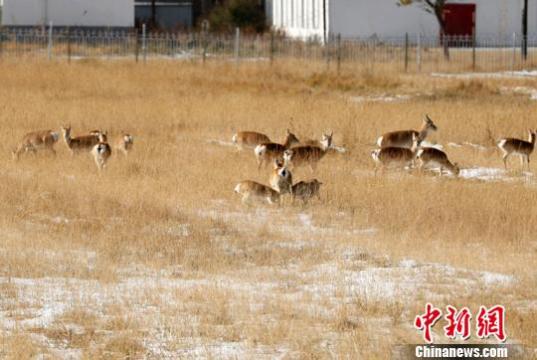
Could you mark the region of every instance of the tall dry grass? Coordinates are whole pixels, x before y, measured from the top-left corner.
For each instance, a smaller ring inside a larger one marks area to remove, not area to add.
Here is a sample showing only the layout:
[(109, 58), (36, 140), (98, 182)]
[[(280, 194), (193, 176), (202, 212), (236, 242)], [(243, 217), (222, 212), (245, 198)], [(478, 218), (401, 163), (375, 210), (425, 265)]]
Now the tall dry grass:
[[(336, 298), (301, 294), (298, 303), (288, 294), (308, 283), (307, 275), (334, 263), (341, 272), (358, 270), (355, 264), (341, 255), (350, 249), (367, 265), (388, 268), (404, 258), (474, 271), (491, 271), (513, 276), (515, 281), (508, 289), (467, 286), (450, 292), (442, 287), (445, 277), (428, 279), (438, 293), (438, 307), (449, 303), (473, 307), (502, 303), (508, 308), (508, 334), (531, 348), (537, 347), (536, 323), (530, 301), (535, 299), (537, 234), (535, 181), (488, 182), (395, 173), (375, 178), (369, 153), (377, 136), (392, 129), (417, 128), (425, 112), (440, 126), (430, 141), (492, 145), (492, 137), (525, 136), (525, 128), (534, 127), (534, 104), (525, 97), (500, 94), (500, 86), (535, 86), (534, 80), (454, 80), (366, 71), (337, 75), (325, 72), (322, 66), (281, 63), (269, 68), (266, 64), (196, 64), (154, 61), (145, 66), (121, 62), (81, 61), (70, 65), (55, 63), (10, 63), (0, 67), (0, 119), (1, 203), (0, 275), (7, 289), (17, 287), (16, 279), (75, 279), (106, 290), (144, 276), (156, 281), (157, 291), (151, 287), (138, 296), (159, 312), (158, 324), (166, 329), (165, 351), (178, 351), (193, 345), (188, 339), (202, 339), (204, 350), (196, 356), (213, 356), (211, 347), (217, 341), (241, 344), (254, 353), (266, 348), (300, 358), (343, 356), (380, 359), (391, 355), (395, 344), (419, 342), (418, 334), (408, 326), (428, 300), (426, 290), (411, 303), (381, 302), (357, 297), (347, 304), (345, 278), (322, 277), (312, 282), (333, 284)], [(315, 176), (323, 182), (322, 199), (305, 208), (285, 200), (282, 208), (243, 208), (232, 189), (239, 180), (250, 179), (267, 183), (269, 170), (258, 171), (253, 155), (212, 141), (229, 141), (236, 130), (259, 130), (280, 141), (288, 127), (301, 138), (319, 138), (323, 131), (334, 131), (336, 144), (347, 147), (348, 153), (327, 155), (314, 175), (307, 168), (294, 171), (295, 181)], [(125, 292), (116, 307), (80, 298), (50, 325), (36, 326), (6, 335), (4, 351), (17, 357), (23, 347), (31, 352), (48, 351), (31, 333), (79, 350), (85, 358), (116, 356), (136, 357), (149, 354), (148, 342), (157, 337), (154, 322), (134, 311), (136, 300)], [(10, 151), (26, 131), (57, 128), (70, 123), (75, 134), (101, 127), (113, 135), (125, 131), (134, 134), (136, 144), (130, 157), (113, 156), (105, 173), (99, 174), (89, 156), (70, 157), (62, 140), (57, 145), (57, 157), (40, 154), (12, 163)], [(493, 147), (481, 152), (470, 147), (445, 148), (451, 157), (463, 167), (502, 167), (501, 159)], [(309, 214), (315, 227), (339, 231), (313, 233), (309, 247), (302, 245), (302, 233), (285, 228), (299, 214)], [(215, 284), (223, 277), (241, 283), (273, 284), (275, 288), (267, 298), (248, 290), (241, 292)], [(0, 309), (25, 319), (24, 302), (12, 289)], [(355, 95), (410, 94), (412, 99), (402, 102), (357, 102)], [(206, 282), (195, 289), (170, 289), (161, 278)], [(362, 236), (353, 229), (376, 229), (375, 236)], [(159, 295), (173, 290), (174, 304)], [(74, 334), (66, 324), (74, 324), (85, 332)]]

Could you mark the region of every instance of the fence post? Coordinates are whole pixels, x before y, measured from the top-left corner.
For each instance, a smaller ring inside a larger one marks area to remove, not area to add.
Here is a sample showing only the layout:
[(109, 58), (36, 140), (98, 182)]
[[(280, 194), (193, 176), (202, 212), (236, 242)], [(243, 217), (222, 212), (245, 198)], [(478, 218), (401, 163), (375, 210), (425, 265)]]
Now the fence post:
[(67, 45), (68, 61), (69, 65), (71, 62), (71, 31), (70, 27), (68, 27), (67, 32)]
[(421, 72), (421, 36), (419, 32), (417, 35), (417, 51), (416, 49), (417, 68), (418, 72)]
[(472, 36), (472, 68), (475, 73), (476, 70), (476, 38), (475, 31), (474, 34)]
[(331, 51), (330, 47), (331, 39), (331, 35), (329, 34), (326, 38), (325, 50), (326, 62), (326, 70), (328, 71), (330, 67), (330, 58), (331, 56), (330, 51)]
[(340, 74), (341, 62), (341, 34), (338, 34), (337, 37), (337, 72), (338, 76)]
[(2, 55), (3, 51), (3, 44), (4, 40), (3, 31), (2, 27), (0, 25), (0, 58), (1, 58), (3, 54)]
[(409, 54), (409, 37), (408, 33), (405, 33), (405, 55), (404, 62), (405, 72), (408, 72)]
[(512, 36), (512, 58), (511, 69), (513, 73), (515, 71), (516, 53), (516, 33), (513, 33)]
[(239, 65), (240, 57), (240, 29), (238, 26), (235, 30), (235, 34), (234, 51), (236, 64), (237, 66)]
[(145, 22), (142, 26), (142, 46), (143, 58), (143, 62), (146, 63), (147, 59), (147, 47), (146, 30), (146, 26)]
[(138, 29), (135, 29), (135, 34), (134, 32), (135, 38), (135, 62), (138, 63), (139, 59), (139, 36)]
[(51, 60), (52, 56), (53, 37), (52, 36), (53, 27), (53, 23), (51, 20), (49, 23), (48, 42), (47, 50), (48, 54), (48, 59)]
[(275, 36), (274, 31), (271, 31), (270, 48), (270, 64), (272, 65), (274, 61), (275, 45)]

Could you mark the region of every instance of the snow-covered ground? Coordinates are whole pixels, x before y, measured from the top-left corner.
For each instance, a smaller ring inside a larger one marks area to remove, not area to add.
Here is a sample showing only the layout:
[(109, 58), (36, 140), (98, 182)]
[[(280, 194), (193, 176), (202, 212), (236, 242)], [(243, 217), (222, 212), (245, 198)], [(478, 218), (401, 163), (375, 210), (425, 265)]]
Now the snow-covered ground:
[[(441, 264), (424, 262), (409, 258), (395, 262), (386, 256), (369, 253), (361, 248), (360, 239), (370, 239), (376, 236), (378, 230), (370, 228), (351, 228), (337, 225), (348, 221), (345, 211), (334, 215), (334, 226), (319, 226), (310, 212), (306, 211), (281, 216), (278, 209), (267, 207), (222, 211), (230, 206), (224, 201), (213, 201), (208, 208), (199, 210), (199, 215), (247, 229), (254, 235), (268, 225), (277, 230), (281, 238), (253, 244), (265, 248), (287, 248), (299, 251), (314, 247), (328, 253), (328, 261), (310, 265), (298, 263), (294, 266), (248, 267), (223, 274), (209, 274), (192, 278), (181, 277), (181, 267), (157, 270), (134, 264), (118, 272), (116, 281), (109, 283), (96, 280), (67, 277), (20, 278), (0, 278), (0, 286), (8, 285), (15, 289), (16, 296), (0, 298), (0, 330), (9, 332), (32, 329), (34, 340), (52, 348), (57, 357), (67, 359), (81, 358), (81, 352), (49, 340), (39, 332), (60, 327), (76, 334), (88, 331), (82, 324), (58, 322), (62, 315), (74, 309), (85, 309), (104, 321), (109, 318), (108, 308), (121, 304), (124, 316), (139, 319), (145, 331), (142, 341), (147, 356), (156, 358), (213, 357), (228, 359), (247, 357), (264, 358), (284, 358), (291, 355), (285, 346), (253, 345), (242, 341), (208, 340), (196, 335), (189, 337), (176, 333), (176, 327), (184, 326), (195, 329), (201, 325), (194, 309), (199, 305), (189, 294), (196, 293), (206, 294), (225, 293), (229, 308), (247, 307), (252, 319), (262, 317), (268, 322), (273, 315), (261, 304), (285, 302), (291, 311), (311, 316), (323, 322), (336, 318), (340, 307), (353, 302), (392, 304), (413, 303), (425, 298), (433, 302), (444, 302), (454, 290), (461, 296), (470, 294), (475, 288), (500, 289), (516, 285), (517, 279), (510, 275), (457, 268)], [(80, 252), (81, 263), (90, 266), (95, 256), (93, 252)], [(327, 247), (326, 243), (332, 239), (349, 239), (341, 245)], [(164, 326), (163, 314), (173, 313), (173, 325)], [(326, 347), (332, 346), (329, 337)], [(229, 251), (238, 251), (230, 245)]]

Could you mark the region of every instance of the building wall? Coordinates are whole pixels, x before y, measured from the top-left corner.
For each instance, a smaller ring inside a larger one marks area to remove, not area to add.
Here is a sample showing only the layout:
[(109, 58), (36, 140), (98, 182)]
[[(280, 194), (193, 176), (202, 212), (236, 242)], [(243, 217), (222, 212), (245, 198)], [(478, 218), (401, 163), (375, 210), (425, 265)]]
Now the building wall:
[(293, 37), (308, 38), (316, 37), (322, 39), (324, 34), (323, 11), (323, 0), (272, 0), (272, 24), (275, 29), (283, 31), (288, 35)]
[[(272, 23), (275, 28), (286, 32), (291, 37), (323, 37), (323, 25), (322, 6), (325, 1), (328, 10), (327, 27), (329, 34), (333, 35), (340, 34), (347, 37), (402, 37), (406, 33), (413, 35), (419, 34), (434, 37), (439, 34), (438, 24), (434, 16), (424, 11), (417, 5), (403, 6), (396, 6), (397, 0), (272, 0)], [(512, 39), (512, 33), (521, 34), (521, 15), (523, 0), (452, 0), (451, 3), (476, 3), (476, 34), (478, 38)], [(529, 33), (537, 36), (537, 0), (529, 0)]]
[(134, 0), (4, 0), (4, 4), (2, 14), (2, 24), (8, 26), (38, 26), (46, 24), (52, 21), (55, 26), (76, 26), (99, 27), (130, 27), (134, 26)]
[[(161, 4), (156, 6), (156, 21), (159, 27), (163, 29), (173, 30), (183, 28), (191, 28), (193, 25), (193, 12), (192, 3), (180, 3), (176, 4)], [(151, 5), (140, 5), (136, 4), (135, 17), (139, 22), (149, 22), (151, 18)]]

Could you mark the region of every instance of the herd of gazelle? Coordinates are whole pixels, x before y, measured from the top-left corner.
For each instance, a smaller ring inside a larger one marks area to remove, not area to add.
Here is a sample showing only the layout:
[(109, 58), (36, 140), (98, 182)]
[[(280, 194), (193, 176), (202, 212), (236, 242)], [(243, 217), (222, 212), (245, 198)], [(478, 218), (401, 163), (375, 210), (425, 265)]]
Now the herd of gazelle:
[(249, 180), (240, 182), (235, 188), (235, 192), (241, 194), (243, 203), (247, 203), (252, 199), (266, 200), (270, 203), (279, 203), (280, 195), (289, 194), (295, 199), (299, 199), (306, 203), (314, 196), (319, 197), (319, 191), (322, 183), (316, 179), (294, 183), (290, 167), (309, 166), (312, 172), (316, 169), (317, 164), (332, 146), (332, 134), (323, 134), (321, 141), (310, 140), (303, 143), (292, 133), (288, 130), (283, 144), (271, 142), (267, 135), (251, 131), (244, 131), (236, 133), (231, 139), (240, 151), (246, 148), (253, 148), (259, 170), (264, 165), (273, 163), (273, 169), (269, 179), (269, 186)]
[[(428, 134), (438, 129), (430, 117), (426, 115), (420, 130), (407, 130), (391, 132), (385, 134), (379, 137), (377, 141), (378, 149), (372, 151), (371, 155), (376, 164), (375, 173), (380, 168), (385, 168), (393, 165), (403, 167), (413, 168), (417, 164), (420, 169), (429, 168), (440, 169), (441, 174), (446, 170), (456, 176), (459, 174), (460, 170), (457, 164), (451, 162), (445, 152), (434, 147), (426, 147), (422, 145)], [(507, 160), (510, 155), (517, 155), (521, 157), (522, 163), (526, 163), (529, 171), (530, 156), (534, 149), (537, 133), (535, 130), (529, 130), (529, 137), (528, 141), (514, 138), (506, 138), (500, 139), (497, 143), (497, 147), (503, 152), (503, 160), (505, 168), (507, 169)]]
[[(235, 192), (241, 194), (243, 202), (247, 202), (251, 198), (258, 198), (272, 203), (279, 202), (280, 195), (289, 194), (306, 202), (313, 196), (319, 196), (320, 182), (316, 179), (307, 182), (303, 181), (293, 184), (292, 174), (288, 167), (309, 166), (313, 173), (319, 162), (332, 146), (332, 135), (324, 134), (320, 141), (311, 140), (301, 144), (297, 137), (288, 130), (284, 142), (280, 144), (272, 142), (266, 134), (250, 131), (243, 131), (235, 134), (232, 140), (239, 150), (246, 148), (253, 148), (257, 163), (259, 168), (271, 162), (275, 164), (269, 180), (270, 187), (250, 180), (240, 182), (235, 188)], [(430, 133), (439, 129), (427, 114), (420, 130), (404, 130), (385, 133), (377, 139), (378, 148), (372, 151), (371, 155), (376, 164), (375, 169), (375, 175), (378, 170), (393, 166), (402, 168), (439, 169), (441, 175), (446, 171), (456, 176), (461, 172), (458, 165), (450, 161), (446, 153), (438, 148), (426, 146), (424, 142)], [(507, 160), (509, 156), (514, 155), (520, 156), (523, 164), (526, 163), (529, 170), (530, 155), (533, 151), (537, 136), (537, 130), (529, 130), (529, 140), (510, 138), (500, 139), (497, 143), (498, 148), (502, 151), (505, 168), (507, 168)]]
[[(306, 203), (311, 197), (318, 196), (321, 182), (316, 179), (294, 183), (290, 167), (309, 166), (312, 172), (316, 169), (318, 163), (332, 147), (332, 134), (323, 134), (321, 141), (311, 140), (301, 143), (295, 135), (288, 130), (283, 144), (271, 142), (269, 137), (259, 132), (242, 131), (235, 134), (232, 140), (239, 150), (246, 148), (253, 148), (259, 169), (264, 165), (274, 163), (268, 186), (249, 180), (240, 182), (234, 190), (243, 196), (243, 203), (252, 198), (260, 198), (272, 203), (278, 202), (281, 195), (290, 194)], [(386, 133), (377, 139), (378, 149), (372, 150), (371, 155), (376, 164), (375, 171), (391, 166), (414, 168), (417, 162), (420, 169), (427, 168), (439, 168), (441, 173), (446, 170), (455, 175), (459, 174), (459, 167), (450, 161), (445, 152), (434, 147), (421, 146), (429, 133), (438, 129), (430, 117), (426, 115), (420, 130), (403, 130)], [(71, 137), (71, 126), (61, 127), (61, 134), (67, 147), (72, 155), (89, 152), (93, 157), (98, 169), (104, 169), (112, 153), (112, 147), (108, 142), (107, 133), (97, 130), (75, 137)], [(49, 130), (26, 133), (12, 154), (15, 161), (23, 154), (44, 151), (56, 154), (54, 146), (60, 137), (60, 132)], [(504, 138), (497, 141), (497, 146), (502, 152), (504, 165), (507, 169), (507, 160), (512, 155), (518, 155), (529, 170), (530, 156), (534, 149), (537, 136), (537, 130), (529, 130), (528, 140), (513, 138)], [(126, 156), (133, 147), (133, 136), (122, 132), (113, 143), (113, 148)]]
[[(100, 130), (93, 130), (86, 134), (75, 137), (71, 137), (71, 126), (61, 127), (61, 134), (67, 147), (73, 156), (77, 154), (86, 153), (91, 154), (99, 170), (103, 170), (112, 154), (112, 147), (108, 142), (107, 133)], [(27, 133), (22, 139), (18, 146), (12, 153), (14, 159), (18, 160), (21, 155), (27, 153), (35, 154), (39, 151), (47, 151), (54, 155), (56, 154), (54, 147), (60, 136), (59, 132), (48, 130), (43, 131), (38, 131)], [(133, 137), (129, 134), (123, 133), (116, 138), (113, 144), (114, 149), (122, 153), (126, 156), (133, 147)]]

